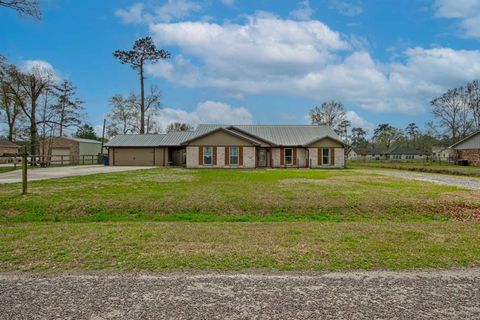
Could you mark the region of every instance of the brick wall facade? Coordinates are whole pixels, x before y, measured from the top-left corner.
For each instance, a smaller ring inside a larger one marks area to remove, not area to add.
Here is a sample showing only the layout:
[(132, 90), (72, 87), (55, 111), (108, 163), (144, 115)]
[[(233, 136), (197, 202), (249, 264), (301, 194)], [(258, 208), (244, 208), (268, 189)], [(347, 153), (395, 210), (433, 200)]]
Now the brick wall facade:
[(311, 167), (312, 168), (320, 168), (324, 167), (329, 168), (344, 168), (345, 166), (345, 149), (343, 148), (329, 148), (334, 150), (334, 162), (333, 164), (325, 165), (321, 165), (318, 159), (318, 149), (320, 148), (309, 148), (309, 159)]
[(256, 168), (256, 151), (255, 147), (245, 146), (242, 147), (243, 151), (243, 165), (225, 165), (225, 147), (221, 146), (216, 147), (217, 152), (216, 165), (213, 164), (209, 165), (199, 165), (199, 149), (202, 146), (187, 146), (186, 150), (187, 168)]
[(480, 166), (480, 149), (468, 149), (466, 150), (457, 150), (458, 158), (460, 160), (468, 160), (469, 164), (471, 165)]

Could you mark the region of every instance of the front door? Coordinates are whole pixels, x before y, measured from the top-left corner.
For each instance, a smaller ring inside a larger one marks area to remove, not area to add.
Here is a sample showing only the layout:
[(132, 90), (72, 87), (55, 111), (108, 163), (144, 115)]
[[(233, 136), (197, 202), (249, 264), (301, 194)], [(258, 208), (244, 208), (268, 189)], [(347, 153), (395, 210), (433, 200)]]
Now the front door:
[(258, 152), (258, 167), (267, 167), (267, 149), (265, 148), (260, 148)]

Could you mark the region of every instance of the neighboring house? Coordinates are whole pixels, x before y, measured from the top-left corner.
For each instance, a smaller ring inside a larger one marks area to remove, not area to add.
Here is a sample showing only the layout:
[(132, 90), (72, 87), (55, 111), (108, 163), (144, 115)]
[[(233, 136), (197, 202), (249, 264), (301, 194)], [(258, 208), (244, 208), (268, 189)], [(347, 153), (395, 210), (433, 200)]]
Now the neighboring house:
[(99, 162), (98, 156), (102, 153), (101, 147), (102, 145), (100, 141), (80, 138), (60, 137), (55, 137), (40, 142), (40, 156), (48, 156), (52, 164), (95, 164)]
[(350, 148), (348, 152), (347, 159), (349, 160), (353, 160), (353, 161), (357, 160), (361, 160), (360, 157), (359, 153), (357, 153), (357, 150), (360, 150), (356, 148)]
[(383, 148), (377, 147), (370, 147), (366, 148), (355, 148), (356, 158), (351, 160), (372, 161), (387, 160), (388, 156), (387, 155), (387, 150)]
[(6, 139), (0, 139), (0, 156), (17, 155), (20, 147), (20, 146)]
[(455, 151), (455, 156), (457, 160), (466, 160), (469, 164), (479, 166), (480, 164), (480, 131), (479, 131), (454, 144), (450, 147)]
[(154, 166), (183, 165), (190, 168), (298, 168), (335, 167), (340, 168), (345, 166), (345, 145), (337, 134), (329, 126), (297, 125), (199, 125), (195, 131), (187, 132), (178, 132), (155, 135), (122, 135), (115, 137), (106, 144), (109, 149), (110, 165), (150, 165)]
[(449, 144), (440, 143), (433, 146), (432, 147), (432, 152), (431, 154), (432, 160), (437, 161), (452, 161), (452, 160), (454, 156), (454, 149), (450, 148)]
[(398, 161), (407, 160), (428, 160), (430, 157), (430, 152), (428, 151), (415, 148), (406, 146), (396, 146), (387, 151), (387, 156), (389, 160), (392, 160)]

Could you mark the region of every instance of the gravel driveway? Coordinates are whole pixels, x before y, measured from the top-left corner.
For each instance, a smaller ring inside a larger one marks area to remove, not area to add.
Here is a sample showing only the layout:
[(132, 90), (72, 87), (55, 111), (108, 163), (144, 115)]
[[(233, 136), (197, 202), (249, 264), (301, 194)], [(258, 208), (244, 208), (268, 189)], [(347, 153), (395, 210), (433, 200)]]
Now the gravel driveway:
[[(60, 167), (42, 168), (28, 169), (28, 180), (30, 181), (51, 179), (75, 176), (91, 175), (91, 174), (119, 172), (144, 169), (154, 168), (152, 167), (117, 166), (89, 165), (83, 165), (79, 166), (70, 166)], [(0, 174), (0, 184), (21, 182), (21, 169)]]
[(362, 172), (369, 173), (386, 175), (393, 176), (401, 178), (418, 180), (430, 182), (440, 184), (447, 185), (469, 189), (476, 190), (480, 190), (480, 179), (453, 176), (449, 175), (435, 174), (427, 173), (429, 174), (420, 173), (416, 173), (400, 171), (390, 170), (378, 170), (361, 170)]
[(370, 272), (315, 274), (291, 274), (263, 275), (258, 273), (242, 274), (176, 274), (144, 275), (132, 274), (110, 275), (105, 274), (60, 276), (43, 278), (20, 275), (0, 274), (0, 319), (7, 319), (306, 319), (480, 319), (480, 268), (452, 271), (407, 272), (403, 273), (387, 272)]

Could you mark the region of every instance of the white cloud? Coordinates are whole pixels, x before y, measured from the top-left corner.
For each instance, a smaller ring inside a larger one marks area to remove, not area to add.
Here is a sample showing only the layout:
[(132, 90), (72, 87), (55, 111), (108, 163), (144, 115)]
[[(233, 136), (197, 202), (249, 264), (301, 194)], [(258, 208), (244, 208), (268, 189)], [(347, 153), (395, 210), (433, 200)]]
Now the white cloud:
[(221, 3), (227, 6), (233, 6), (235, 4), (235, 0), (220, 0)]
[(480, 51), (469, 50), (411, 48), (400, 54), (403, 62), (383, 63), (374, 60), (367, 49), (361, 48), (350, 38), (346, 39), (319, 21), (297, 21), (282, 19), (268, 13), (259, 13), (247, 18), (246, 24), (195, 22), (161, 23), (149, 26), (154, 38), (159, 44), (178, 47), (181, 53), (173, 58), (148, 67), (147, 71), (151, 74), (188, 87), (206, 87), (218, 89), (229, 95), (242, 97), (246, 94), (285, 94), (315, 99), (320, 102), (329, 99), (338, 99), (349, 105), (356, 105), (368, 110), (378, 112), (393, 112), (409, 114), (421, 114), (427, 110), (429, 100), (449, 88), (464, 83), (480, 76)]
[(122, 19), (124, 23), (141, 23), (145, 21), (144, 13), (143, 12), (144, 8), (144, 4), (142, 3), (138, 3), (133, 5), (127, 9), (119, 9), (115, 11), (115, 15), (116, 15)]
[(199, 103), (194, 111), (190, 112), (181, 109), (167, 108), (161, 109), (159, 113), (158, 119), (157, 119), (162, 128), (166, 128), (171, 122), (185, 122), (195, 126), (201, 123), (214, 124), (253, 124), (253, 115), (244, 107), (233, 107), (225, 103), (213, 101), (205, 101), (200, 103)]
[(298, 8), (290, 12), (289, 16), (292, 18), (300, 20), (310, 20), (314, 12), (310, 5), (309, 0), (304, 0), (299, 2)]
[(465, 37), (474, 38), (480, 38), (480, 1), (476, 0), (436, 0), (435, 5), (436, 10), (435, 15), (440, 18), (457, 19), (459, 20), (459, 25)]
[(30, 73), (34, 73), (41, 76), (47, 76), (52, 77), (52, 79), (56, 82), (58, 82), (60, 77), (59, 77), (58, 73), (51, 64), (46, 61), (42, 60), (27, 60), (22, 63), (22, 64), (20, 69), (24, 72)]
[(338, 11), (340, 14), (351, 17), (359, 15), (363, 12), (363, 9), (361, 5), (347, 1), (337, 0), (331, 0), (330, 3), (330, 7)]
[(359, 115), (354, 111), (347, 111), (346, 114), (346, 119), (351, 122), (351, 127), (354, 128), (354, 127), (358, 127), (362, 128), (368, 132), (372, 132), (374, 128), (375, 127), (373, 123), (369, 122)]
[(201, 6), (198, 3), (186, 0), (167, 0), (167, 2), (163, 5), (154, 9), (156, 16), (160, 21), (169, 22), (174, 19), (181, 18), (185, 18), (189, 16), (193, 12), (201, 10)]
[(145, 7), (143, 3), (137, 3), (126, 9), (119, 9), (115, 11), (115, 14), (122, 19), (124, 23), (153, 23), (157, 21), (162, 22), (170, 22), (173, 20), (187, 18), (194, 12), (200, 11), (202, 8), (199, 3), (187, 0), (168, 0), (161, 6), (153, 7), (154, 14), (144, 12)]

